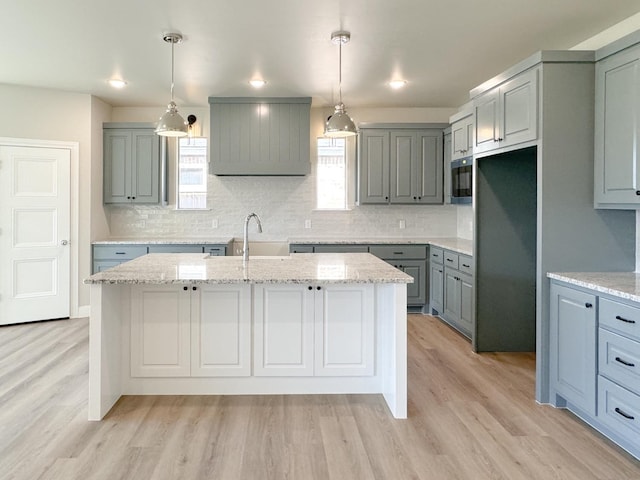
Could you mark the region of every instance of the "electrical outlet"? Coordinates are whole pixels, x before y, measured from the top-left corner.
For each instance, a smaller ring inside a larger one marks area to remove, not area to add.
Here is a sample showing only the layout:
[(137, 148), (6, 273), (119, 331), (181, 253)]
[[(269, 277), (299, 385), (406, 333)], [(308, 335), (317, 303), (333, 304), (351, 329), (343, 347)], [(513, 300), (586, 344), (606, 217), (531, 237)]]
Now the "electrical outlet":
[(304, 223), (304, 228), (306, 229), (310, 229), (312, 228), (312, 224), (310, 219), (306, 219)]
[(214, 228), (218, 228), (219, 224), (218, 223), (218, 219), (212, 219), (211, 227)]
[(400, 219), (402, 220), (399, 220), (399, 228), (401, 229), (405, 229), (406, 227), (406, 221), (404, 219)]

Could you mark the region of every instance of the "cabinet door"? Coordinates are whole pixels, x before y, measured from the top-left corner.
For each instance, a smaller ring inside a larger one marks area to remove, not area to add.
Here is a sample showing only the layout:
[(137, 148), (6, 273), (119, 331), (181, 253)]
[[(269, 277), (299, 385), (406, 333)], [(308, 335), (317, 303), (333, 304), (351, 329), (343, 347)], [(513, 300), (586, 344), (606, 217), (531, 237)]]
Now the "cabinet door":
[(254, 293), (254, 376), (313, 376), (313, 351), (314, 291), (309, 285), (255, 285)]
[(416, 198), (415, 189), (413, 185), (416, 174), (417, 144), (416, 132), (411, 131), (391, 131), (390, 136), (391, 147), (390, 154), (390, 203), (415, 203)]
[(443, 313), (444, 319), (451, 323), (457, 327), (459, 323), (461, 302), (461, 287), (459, 277), (459, 273), (457, 270), (445, 267), (444, 272), (444, 306)]
[(550, 371), (551, 389), (573, 405), (592, 415), (596, 415), (596, 381), (597, 365), (596, 342), (596, 296), (553, 283), (551, 287), (550, 344)]
[(139, 285), (131, 287), (131, 377), (181, 377), (190, 375), (190, 291), (186, 286)]
[(443, 314), (444, 291), (444, 269), (442, 265), (436, 264), (432, 264), (430, 267), (430, 297), (429, 301), (431, 310), (440, 314)]
[(538, 69), (534, 69), (517, 76), (500, 87), (500, 122), (499, 147), (505, 147), (537, 139), (537, 107), (538, 103), (537, 86)]
[(466, 140), (467, 144), (465, 150), (465, 156), (473, 155), (474, 137), (474, 120), (472, 115), (466, 118), (464, 126), (466, 127)]
[(359, 167), (358, 173), (359, 179), (359, 203), (364, 204), (389, 203), (389, 135), (388, 131), (380, 130), (363, 130), (360, 137), (360, 144)]
[(159, 146), (159, 137), (152, 130), (146, 131), (132, 131), (132, 155), (131, 178), (131, 199), (132, 203), (159, 203), (159, 169), (160, 165)]
[(452, 137), (451, 133), (445, 133), (443, 139), (443, 179), (444, 177), (443, 186), (443, 199), (444, 203), (451, 204), (451, 156), (453, 147), (452, 146)]
[(640, 161), (640, 128), (638, 124), (640, 117), (640, 48), (635, 48), (629, 51), (618, 54), (599, 62), (596, 66), (595, 155), (595, 200), (596, 206), (624, 204), (615, 208), (637, 208), (640, 204), (640, 171), (637, 166)]
[(471, 114), (470, 116), (463, 118), (452, 124), (452, 159), (456, 159), (466, 157), (472, 155), (473, 151), (473, 117)]
[(315, 288), (315, 376), (361, 376), (374, 374), (374, 302), (373, 285), (323, 285)]
[(470, 337), (472, 333), (474, 324), (473, 293), (473, 281), (471, 276), (461, 273), (457, 276), (460, 278), (460, 300), (461, 304), (460, 311), (460, 320), (459, 325), (461, 331)]
[(191, 304), (192, 320), (191, 343), (191, 376), (249, 376), (251, 372), (251, 285), (205, 285), (198, 286), (196, 291), (192, 291)]
[(424, 305), (426, 302), (427, 283), (426, 266), (426, 262), (418, 260), (401, 260), (399, 267), (400, 269), (414, 278), (414, 282), (407, 285), (407, 303), (410, 305)]
[(497, 148), (497, 144), (499, 136), (499, 107), (500, 93), (498, 88), (494, 88), (474, 100), (475, 133), (474, 137), (475, 141), (473, 150), (474, 154), (490, 150)]
[(418, 132), (417, 137), (417, 141), (418, 149), (416, 159), (416, 166), (414, 170), (413, 195), (414, 202), (424, 204), (439, 204), (443, 203), (443, 150), (442, 133), (438, 131), (433, 131), (429, 132)]
[(132, 138), (130, 130), (118, 129), (110, 129), (104, 131), (103, 139), (104, 143), (103, 150), (103, 182), (104, 186), (103, 199), (104, 203), (130, 203), (131, 191), (131, 144)]

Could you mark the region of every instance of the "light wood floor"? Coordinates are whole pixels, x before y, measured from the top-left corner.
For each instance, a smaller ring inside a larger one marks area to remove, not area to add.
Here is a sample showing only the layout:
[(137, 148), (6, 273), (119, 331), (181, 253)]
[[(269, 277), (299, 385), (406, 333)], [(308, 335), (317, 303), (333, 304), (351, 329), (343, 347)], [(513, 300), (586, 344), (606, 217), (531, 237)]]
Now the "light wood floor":
[(534, 357), (530, 354), (473, 354), (466, 340), (431, 316), (409, 315), (409, 420), (393, 420), (380, 395), (294, 396), (203, 396), (123, 397), (103, 422), (87, 422), (88, 319), (79, 319), (0, 328), (0, 479), (179, 479), (399, 479), (580, 479), (640, 479), (640, 464), (569, 413), (534, 403)]

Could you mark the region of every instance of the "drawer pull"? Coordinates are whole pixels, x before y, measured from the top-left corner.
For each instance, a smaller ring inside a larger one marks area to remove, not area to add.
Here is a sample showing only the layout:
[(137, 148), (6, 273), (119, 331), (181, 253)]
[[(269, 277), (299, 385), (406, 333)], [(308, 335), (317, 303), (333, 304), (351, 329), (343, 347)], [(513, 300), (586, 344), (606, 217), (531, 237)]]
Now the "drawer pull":
[(447, 258), (446, 261), (451, 262), (453, 262), (453, 260), (449, 258)]
[(619, 357), (616, 357), (615, 360), (620, 363), (626, 366), (631, 367), (635, 367), (635, 364), (633, 363), (628, 362)]
[(593, 306), (592, 304), (587, 302), (586, 304), (585, 302), (585, 307), (588, 308), (592, 308)]
[(124, 255), (127, 253), (125, 252), (115, 252), (116, 255)]
[(405, 253), (401, 251), (399, 252), (395, 252), (394, 250), (393, 254), (396, 255), (402, 255)]
[(470, 265), (464, 264), (461, 265), (466, 268), (470, 268)]
[(626, 413), (622, 410), (620, 408), (616, 407), (615, 410), (615, 412), (627, 419), (632, 420), (636, 419), (635, 418), (635, 417)]
[(635, 324), (636, 322), (637, 321), (633, 320), (626, 319), (618, 315), (615, 317), (618, 321), (619, 320), (626, 323)]

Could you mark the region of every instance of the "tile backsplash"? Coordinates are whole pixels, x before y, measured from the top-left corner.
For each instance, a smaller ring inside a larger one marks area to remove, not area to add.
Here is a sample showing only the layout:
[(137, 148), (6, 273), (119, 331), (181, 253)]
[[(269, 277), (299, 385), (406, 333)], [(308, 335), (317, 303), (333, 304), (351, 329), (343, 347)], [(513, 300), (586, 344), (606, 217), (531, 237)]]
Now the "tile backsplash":
[[(428, 206), (424, 205), (376, 205), (354, 206), (349, 211), (325, 211), (315, 210), (315, 178), (313, 174), (303, 177), (208, 176), (208, 211), (177, 211), (174, 206), (107, 206), (111, 237), (129, 237), (133, 238), (154, 237), (172, 238), (187, 237), (215, 237), (226, 236), (241, 237), (244, 218), (248, 213), (255, 212), (262, 218), (263, 234), (252, 234), (252, 241), (285, 241), (290, 237), (305, 237), (309, 236), (354, 238), (370, 236), (393, 237), (447, 237), (458, 236), (458, 230), (464, 238), (471, 238), (470, 208), (451, 205)], [(309, 220), (311, 228), (304, 227)]]

